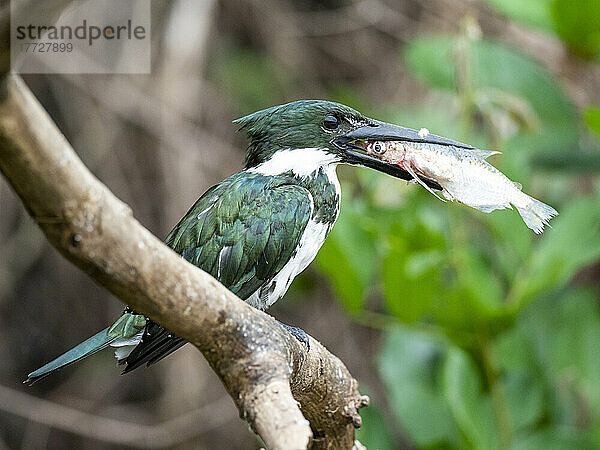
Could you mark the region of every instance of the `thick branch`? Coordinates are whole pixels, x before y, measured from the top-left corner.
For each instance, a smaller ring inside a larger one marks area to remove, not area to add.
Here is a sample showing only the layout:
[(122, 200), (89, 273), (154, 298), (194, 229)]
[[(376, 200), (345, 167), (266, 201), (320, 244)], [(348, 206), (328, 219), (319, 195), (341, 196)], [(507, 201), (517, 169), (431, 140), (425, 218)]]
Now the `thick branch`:
[(357, 384), (340, 361), (311, 337), (309, 353), (271, 317), (248, 306), (210, 276), (187, 262), (169, 249), (133, 218), (130, 208), (118, 199), (88, 171), (20, 78), (12, 76), (6, 79), (7, 95), (0, 107), (0, 169), (51, 243), (68, 259), (127, 304), (189, 341), (203, 353), (224, 384), (245, 419), (272, 449), (306, 448), (314, 435), (313, 447), (350, 448), (354, 442), (354, 428), (360, 425), (359, 408), (367, 404), (369, 398), (360, 396)]

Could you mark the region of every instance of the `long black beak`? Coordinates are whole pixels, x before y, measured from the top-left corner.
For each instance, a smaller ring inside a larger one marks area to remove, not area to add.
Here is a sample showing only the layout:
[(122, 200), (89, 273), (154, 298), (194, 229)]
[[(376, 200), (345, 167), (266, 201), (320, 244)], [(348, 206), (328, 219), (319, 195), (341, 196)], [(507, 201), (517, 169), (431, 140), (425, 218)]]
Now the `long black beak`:
[[(368, 141), (398, 141), (435, 144), (465, 148), (473, 148), (472, 146), (426, 132), (426, 130), (418, 131), (413, 129), (375, 120), (371, 120), (368, 125), (362, 126), (333, 139), (332, 143), (343, 151), (343, 163), (368, 167), (402, 179), (409, 180), (413, 178), (408, 172), (396, 165), (387, 163), (369, 155), (365, 152), (364, 143)], [(442, 190), (437, 182), (423, 178), (424, 183), (435, 189)]]

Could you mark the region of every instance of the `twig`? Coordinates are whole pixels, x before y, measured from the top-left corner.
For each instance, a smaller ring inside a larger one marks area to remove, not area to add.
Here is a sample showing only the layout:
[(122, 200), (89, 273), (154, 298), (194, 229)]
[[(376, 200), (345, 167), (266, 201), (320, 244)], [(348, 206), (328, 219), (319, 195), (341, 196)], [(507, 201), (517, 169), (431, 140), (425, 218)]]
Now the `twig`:
[(170, 447), (207, 432), (232, 420), (235, 416), (231, 414), (214, 415), (214, 412), (225, 409), (230, 400), (225, 396), (200, 408), (193, 410), (175, 418), (156, 424), (150, 425), (134, 423), (105, 417), (89, 413), (43, 399), (0, 385), (0, 409), (11, 414), (51, 427), (60, 429), (103, 442), (138, 448), (163, 448)]

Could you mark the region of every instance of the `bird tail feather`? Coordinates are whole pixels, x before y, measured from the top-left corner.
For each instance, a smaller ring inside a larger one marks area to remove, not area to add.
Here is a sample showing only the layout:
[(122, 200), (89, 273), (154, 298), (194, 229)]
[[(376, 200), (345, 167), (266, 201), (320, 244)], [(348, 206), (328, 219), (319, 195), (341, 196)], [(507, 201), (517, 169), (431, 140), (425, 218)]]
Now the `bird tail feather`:
[(105, 348), (118, 337), (116, 336), (109, 336), (108, 332), (109, 328), (106, 328), (55, 359), (29, 374), (27, 379), (22, 383), (29, 385), (33, 384), (42, 378), (61, 368), (80, 360), (97, 352)]

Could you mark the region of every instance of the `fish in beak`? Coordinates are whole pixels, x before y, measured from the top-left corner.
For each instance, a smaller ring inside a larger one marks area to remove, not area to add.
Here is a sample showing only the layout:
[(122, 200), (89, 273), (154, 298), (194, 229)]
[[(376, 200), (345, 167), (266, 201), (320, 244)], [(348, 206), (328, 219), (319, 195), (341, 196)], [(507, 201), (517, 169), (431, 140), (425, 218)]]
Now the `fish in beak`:
[(549, 219), (559, 214), (554, 208), (522, 192), (520, 184), (512, 181), (501, 172), (486, 161), (487, 158), (500, 152), (478, 149), (469, 145), (432, 134), (424, 128), (419, 131), (382, 122), (374, 122), (372, 126), (362, 126), (336, 138), (333, 143), (344, 148), (344, 153), (348, 163), (370, 167), (397, 177), (416, 181), (442, 201), (446, 201), (435, 193), (433, 189), (441, 190), (444, 197), (449, 200), (454, 200), (486, 213), (499, 209), (516, 208), (528, 227), (539, 235), (549, 223)]
[[(353, 165), (368, 167), (401, 179), (410, 180), (414, 178), (410, 173), (396, 164), (391, 164), (366, 153), (366, 149), (370, 142), (379, 141), (394, 141), (410, 143), (435, 144), (445, 146), (469, 149), (475, 149), (472, 146), (430, 133), (425, 129), (417, 130), (371, 119), (369, 124), (350, 131), (333, 139), (332, 143), (341, 150), (343, 150), (343, 162)], [(432, 189), (442, 190), (442, 188), (435, 180), (424, 178), (423, 182)]]

